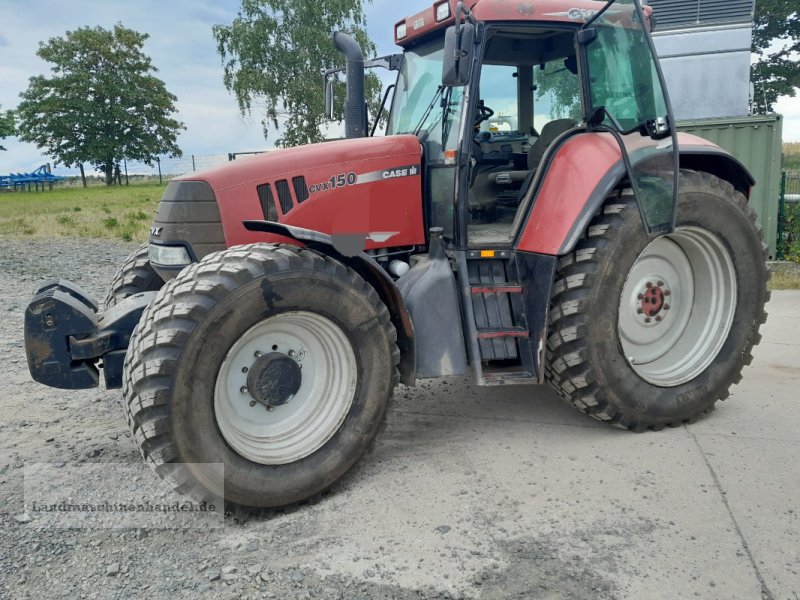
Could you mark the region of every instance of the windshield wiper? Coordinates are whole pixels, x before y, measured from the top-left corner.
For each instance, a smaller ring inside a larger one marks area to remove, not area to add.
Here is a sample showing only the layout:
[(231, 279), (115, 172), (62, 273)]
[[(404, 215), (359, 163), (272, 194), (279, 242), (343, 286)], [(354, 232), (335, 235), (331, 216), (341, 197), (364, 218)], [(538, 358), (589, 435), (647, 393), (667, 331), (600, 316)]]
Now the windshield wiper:
[(419, 133), (434, 107), (437, 101), (440, 97), (444, 89), (445, 86), (439, 85), (432, 99), (426, 109), (422, 117), (417, 125), (413, 131), (414, 135), (419, 135)]

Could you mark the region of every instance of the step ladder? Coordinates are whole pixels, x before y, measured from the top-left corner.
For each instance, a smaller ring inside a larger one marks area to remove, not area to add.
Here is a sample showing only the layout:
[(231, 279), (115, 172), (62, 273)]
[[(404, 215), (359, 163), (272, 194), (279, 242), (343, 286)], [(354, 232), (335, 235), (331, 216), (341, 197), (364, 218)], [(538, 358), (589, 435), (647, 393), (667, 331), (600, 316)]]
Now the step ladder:
[(504, 252), (499, 256), (486, 257), (474, 252), (462, 252), (457, 255), (459, 285), (463, 294), (465, 328), (473, 370), (479, 385), (494, 385), (540, 383), (535, 371), (530, 331), (525, 313), (524, 285), (516, 281), (516, 267), (510, 252)]

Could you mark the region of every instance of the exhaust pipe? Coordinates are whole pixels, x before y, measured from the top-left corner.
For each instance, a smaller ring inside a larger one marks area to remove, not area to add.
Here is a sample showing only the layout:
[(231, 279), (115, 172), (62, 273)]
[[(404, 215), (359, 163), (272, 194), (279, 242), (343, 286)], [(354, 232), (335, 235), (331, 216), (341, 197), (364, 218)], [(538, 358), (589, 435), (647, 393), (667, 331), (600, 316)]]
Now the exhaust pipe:
[(341, 32), (335, 32), (333, 36), (334, 43), (338, 50), (346, 56), (346, 84), (347, 90), (345, 108), (345, 132), (346, 138), (366, 137), (367, 133), (364, 63), (363, 53), (360, 47), (353, 37)]

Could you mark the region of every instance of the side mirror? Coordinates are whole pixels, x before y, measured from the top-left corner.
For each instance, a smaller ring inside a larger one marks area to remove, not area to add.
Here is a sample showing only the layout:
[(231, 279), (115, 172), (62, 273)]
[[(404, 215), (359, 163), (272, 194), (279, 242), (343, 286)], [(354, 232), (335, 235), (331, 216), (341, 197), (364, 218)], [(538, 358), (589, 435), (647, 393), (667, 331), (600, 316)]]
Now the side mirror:
[(334, 85), (335, 77), (331, 78), (326, 81), (325, 96), (325, 113), (326, 117), (330, 120), (334, 120)]
[(475, 26), (471, 23), (463, 23), (457, 30), (456, 26), (451, 26), (446, 30), (444, 48), (442, 79), (442, 84), (447, 87), (461, 87), (467, 85), (470, 79), (472, 62), (475, 50)]

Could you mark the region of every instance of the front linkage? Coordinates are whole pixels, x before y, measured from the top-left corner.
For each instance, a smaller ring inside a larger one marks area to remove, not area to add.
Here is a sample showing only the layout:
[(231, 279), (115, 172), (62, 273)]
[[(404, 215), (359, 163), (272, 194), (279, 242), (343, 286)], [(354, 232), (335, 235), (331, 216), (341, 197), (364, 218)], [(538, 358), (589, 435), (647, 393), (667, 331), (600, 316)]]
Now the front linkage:
[(53, 387), (64, 389), (85, 389), (99, 386), (99, 367), (103, 368), (106, 388), (120, 388), (122, 384), (123, 363), (131, 335), (143, 312), (153, 299), (157, 292), (145, 292), (129, 297), (102, 313), (96, 301), (76, 285), (64, 280), (52, 280), (40, 287), (25, 312), (25, 345), (29, 369), (34, 381)]

